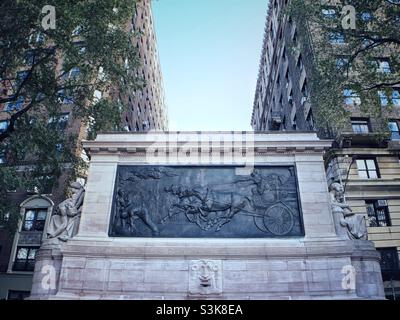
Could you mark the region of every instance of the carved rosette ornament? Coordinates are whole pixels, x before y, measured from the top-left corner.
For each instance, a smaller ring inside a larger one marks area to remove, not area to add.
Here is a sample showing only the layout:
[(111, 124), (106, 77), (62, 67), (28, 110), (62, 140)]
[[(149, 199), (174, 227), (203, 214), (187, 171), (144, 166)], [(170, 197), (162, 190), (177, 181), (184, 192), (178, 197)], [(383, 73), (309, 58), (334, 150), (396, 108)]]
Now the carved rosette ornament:
[(340, 237), (352, 240), (368, 240), (366, 221), (364, 216), (359, 214), (355, 214), (350, 207), (346, 202), (344, 198), (344, 189), (342, 185), (337, 182), (333, 182), (329, 188), (331, 199), (331, 205), (336, 231)]

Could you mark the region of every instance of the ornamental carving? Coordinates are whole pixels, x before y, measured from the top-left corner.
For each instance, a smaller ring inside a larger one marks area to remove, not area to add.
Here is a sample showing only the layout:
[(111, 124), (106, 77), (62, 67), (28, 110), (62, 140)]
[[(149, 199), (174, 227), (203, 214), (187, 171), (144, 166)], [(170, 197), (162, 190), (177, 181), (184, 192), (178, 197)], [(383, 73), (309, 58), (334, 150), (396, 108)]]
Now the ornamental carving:
[(221, 166), (199, 167), (125, 166), (119, 166), (117, 174), (109, 235), (115, 237), (127, 237), (202, 238), (258, 238), (303, 236), (303, 231), (295, 171), (293, 167), (256, 167), (250, 175), (236, 175), (236, 167)]
[(189, 294), (192, 295), (206, 296), (207, 295), (217, 295), (222, 294), (222, 261), (200, 260), (194, 260), (190, 262), (189, 271)]

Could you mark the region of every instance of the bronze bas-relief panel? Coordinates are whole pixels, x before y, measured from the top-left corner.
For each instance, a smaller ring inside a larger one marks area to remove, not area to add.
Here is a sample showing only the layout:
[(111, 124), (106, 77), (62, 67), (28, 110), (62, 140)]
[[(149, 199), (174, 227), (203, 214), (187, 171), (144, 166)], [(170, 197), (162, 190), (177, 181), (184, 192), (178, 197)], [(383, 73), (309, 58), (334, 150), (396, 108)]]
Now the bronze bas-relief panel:
[(299, 237), (304, 235), (295, 168), (291, 166), (270, 166), (256, 167), (251, 175), (236, 175), (236, 167), (224, 166), (197, 167), (193, 166), (119, 166), (117, 172), (109, 233), (110, 237), (147, 237), (170, 238), (260, 238), (283, 237)]

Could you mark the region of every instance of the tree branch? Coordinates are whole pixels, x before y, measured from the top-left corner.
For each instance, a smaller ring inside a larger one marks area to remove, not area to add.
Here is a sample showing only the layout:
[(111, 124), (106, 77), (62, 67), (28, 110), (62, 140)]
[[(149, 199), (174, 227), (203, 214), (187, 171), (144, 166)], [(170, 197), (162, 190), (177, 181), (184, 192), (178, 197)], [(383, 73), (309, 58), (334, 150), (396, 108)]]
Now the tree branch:
[(0, 134), (0, 142), (2, 142), (11, 135), (12, 132), (15, 131), (15, 124), (17, 120), (31, 109), (32, 109), (36, 102), (35, 100), (32, 100), (29, 104), (20, 110), (13, 114), (11, 116), (8, 120), (9, 122), (6, 130), (1, 133)]
[(47, 52), (47, 54), (36, 62), (36, 53), (33, 59), (33, 62), (30, 69), (28, 70), (28, 74), (24, 79), (19, 86), (19, 87), (15, 93), (11, 96), (7, 98), (0, 98), (0, 103), (5, 103), (17, 100), (23, 88), (30, 79), (33, 73), (34, 69), (49, 57), (50, 57), (52, 53), (51, 52)]
[(386, 87), (392, 87), (400, 84), (400, 79), (399, 81), (391, 82), (384, 83), (386, 82), (375, 84), (369, 87), (363, 89), (363, 91), (367, 91), (379, 88)]

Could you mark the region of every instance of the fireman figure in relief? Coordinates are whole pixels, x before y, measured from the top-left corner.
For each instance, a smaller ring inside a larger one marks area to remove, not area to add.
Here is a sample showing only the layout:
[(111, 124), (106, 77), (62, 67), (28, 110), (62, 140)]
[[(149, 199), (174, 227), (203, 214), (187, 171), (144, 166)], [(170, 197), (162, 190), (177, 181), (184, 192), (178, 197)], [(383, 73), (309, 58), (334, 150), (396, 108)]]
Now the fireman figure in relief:
[(126, 228), (131, 231), (137, 232), (135, 224), (136, 220), (140, 219), (151, 231), (153, 236), (159, 235), (159, 230), (156, 224), (152, 220), (150, 215), (147, 209), (142, 205), (137, 205), (131, 201), (122, 189), (119, 189), (116, 196), (117, 204), (117, 209), (119, 213), (119, 218), (123, 228)]

